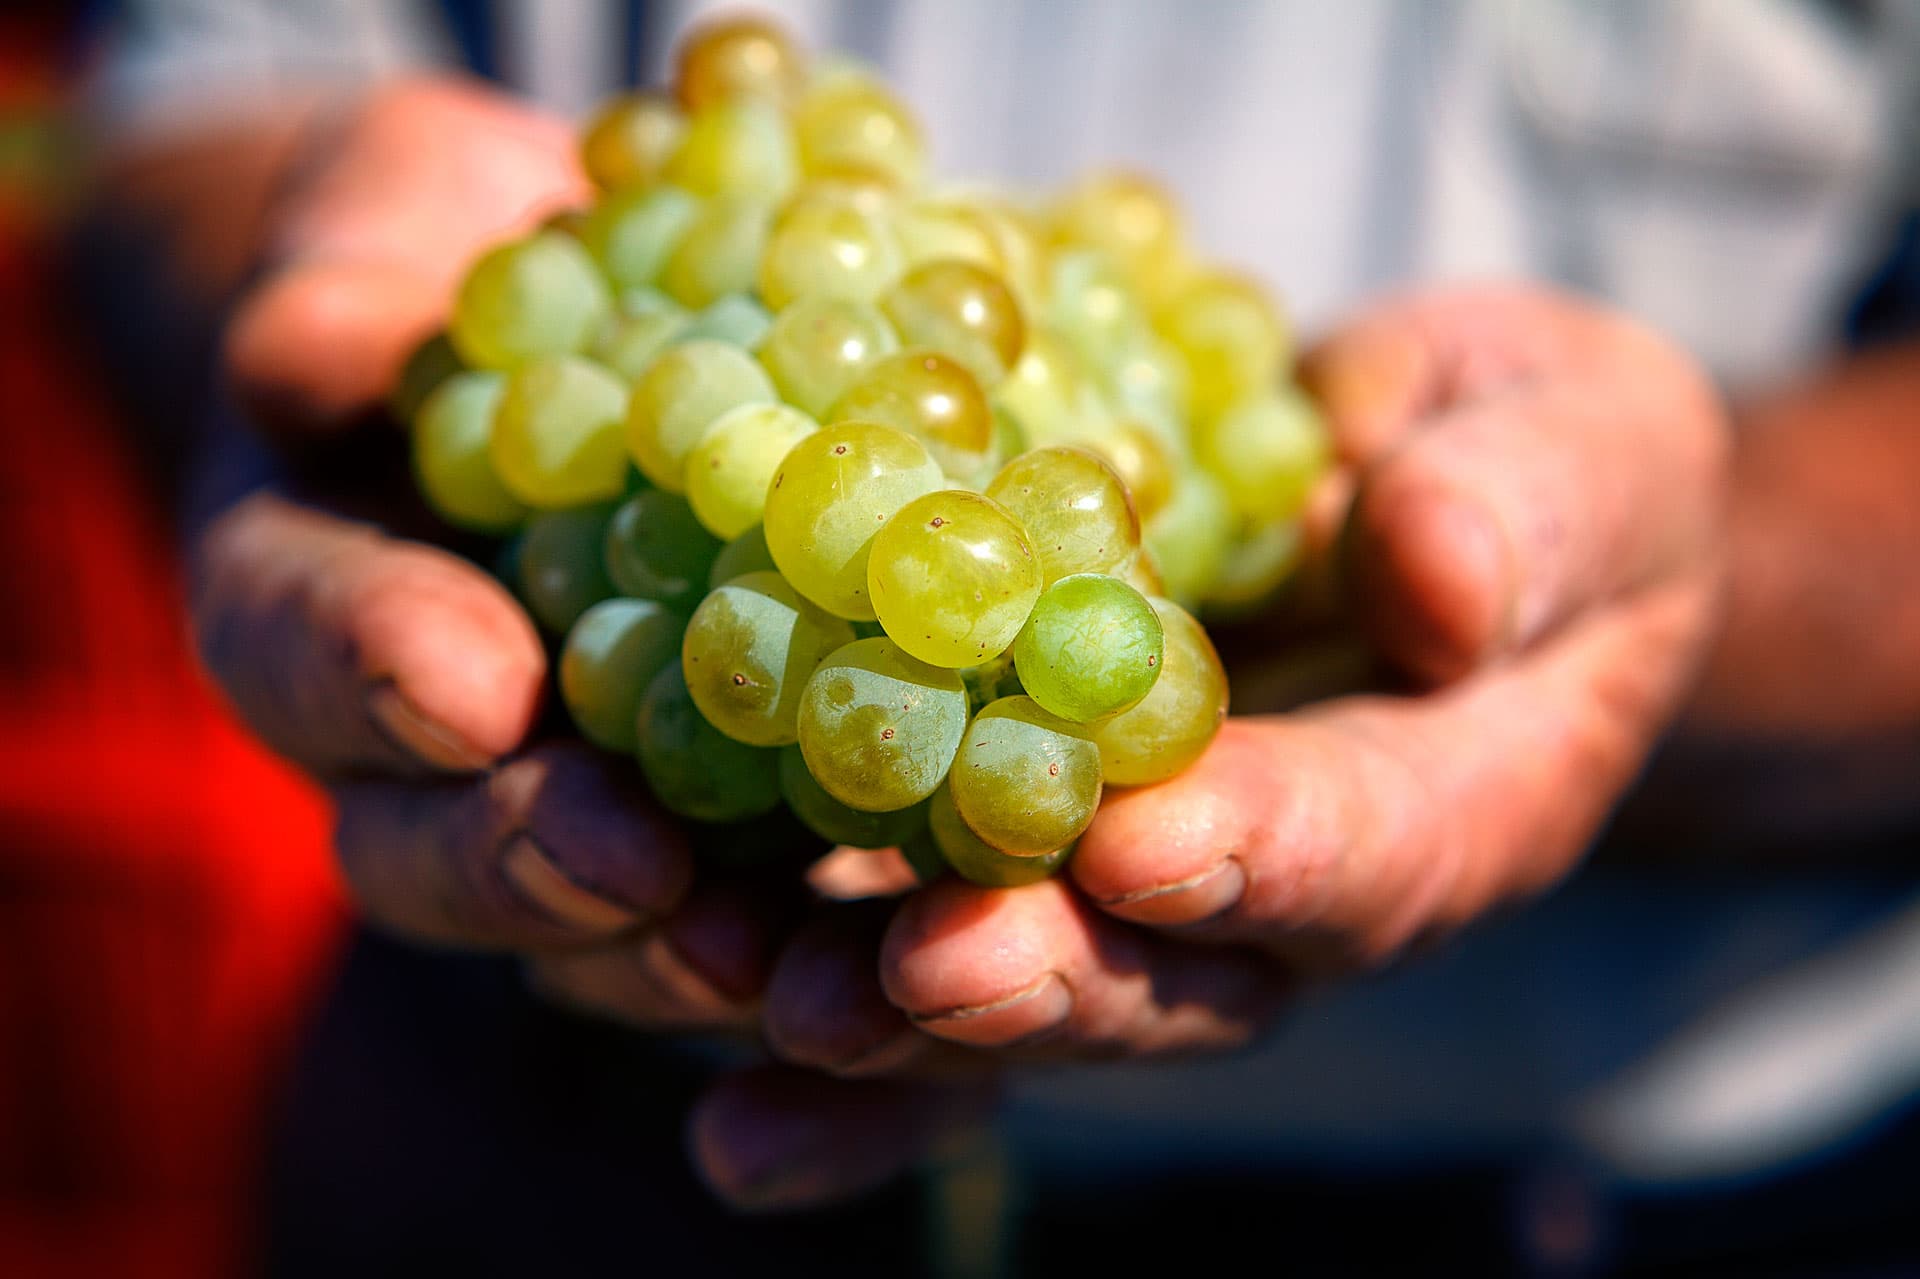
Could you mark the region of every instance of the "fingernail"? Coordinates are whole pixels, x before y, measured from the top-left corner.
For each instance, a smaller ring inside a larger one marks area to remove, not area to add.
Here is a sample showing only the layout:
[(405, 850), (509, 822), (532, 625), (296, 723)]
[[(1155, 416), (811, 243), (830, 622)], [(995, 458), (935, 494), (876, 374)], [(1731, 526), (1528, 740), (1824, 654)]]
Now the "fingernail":
[(1217, 917), (1236, 906), (1244, 897), (1248, 883), (1245, 872), (1237, 858), (1227, 858), (1213, 867), (1185, 880), (1140, 890), (1103, 901), (1102, 905), (1112, 913), (1134, 922), (1164, 926), (1195, 924)]
[(449, 771), (469, 772), (482, 770), (492, 762), (490, 758), (464, 741), (450, 730), (425, 716), (407, 700), (391, 682), (383, 682), (371, 689), (366, 696), (366, 704), (370, 715), (398, 748), (428, 764)]
[(948, 1040), (981, 1046), (1001, 1047), (1039, 1037), (1063, 1026), (1072, 1012), (1073, 1000), (1068, 986), (1057, 974), (1049, 973), (1028, 987), (1004, 999), (985, 1004), (964, 1007), (929, 1016), (914, 1016), (915, 1023), (928, 1032)]
[(629, 928), (641, 920), (635, 911), (612, 902), (576, 884), (561, 871), (532, 837), (520, 834), (507, 846), (500, 863), (503, 875), (528, 901), (558, 922), (584, 931), (610, 934)]

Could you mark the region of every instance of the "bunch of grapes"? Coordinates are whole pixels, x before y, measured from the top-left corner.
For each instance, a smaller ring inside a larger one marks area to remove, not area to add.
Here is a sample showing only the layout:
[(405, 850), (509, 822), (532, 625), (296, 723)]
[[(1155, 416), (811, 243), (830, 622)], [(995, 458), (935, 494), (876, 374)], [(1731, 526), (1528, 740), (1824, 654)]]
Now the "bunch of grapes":
[(606, 106), (583, 135), (582, 158), (602, 197), (480, 257), (459, 287), (447, 332), (423, 347), (401, 380), (422, 492), (449, 523), (514, 538), (502, 570), (561, 647), (559, 690), (581, 733), (604, 749), (633, 755), (661, 803), (695, 822), (740, 823), (785, 805), (813, 832), (840, 845), (901, 849), (918, 870), (1009, 886), (1052, 874), (1093, 818), (1105, 785), (1142, 785), (1175, 776), (1203, 752), (1227, 712), (1227, 680), (1195, 610), (1246, 608), (1273, 592), (1293, 566), (1301, 506), (1326, 461), (1326, 437), (1310, 403), (1286, 381), (1289, 334), (1261, 289), (1193, 258), (1168, 195), (1136, 175), (1096, 175), (1046, 203), (927, 182), (922, 137), (909, 110), (863, 69), (838, 63), (810, 70), (780, 30), (738, 18), (699, 28), (680, 46), (674, 97), (633, 94)]

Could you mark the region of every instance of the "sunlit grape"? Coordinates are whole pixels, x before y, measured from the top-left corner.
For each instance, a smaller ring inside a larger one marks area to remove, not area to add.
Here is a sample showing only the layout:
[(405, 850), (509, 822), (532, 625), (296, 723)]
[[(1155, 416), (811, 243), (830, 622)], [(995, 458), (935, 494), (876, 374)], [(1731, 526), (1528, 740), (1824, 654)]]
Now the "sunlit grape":
[(969, 724), (952, 765), (950, 784), (954, 804), (965, 825), (992, 849), (1018, 856), (1040, 856), (1073, 843), (1095, 816), (1103, 785), (1100, 753), (1083, 728), (1051, 714), (1027, 696), (1002, 698), (983, 708)]
[(1030, 447), (1077, 442), (1103, 423), (1098, 402), (1098, 387), (1085, 363), (1069, 342), (1047, 328), (1030, 328), (1024, 351), (1006, 378), (993, 390), (994, 403), (1008, 410), (1020, 424)]
[(904, 505), (881, 529), (871, 546), (867, 579), (872, 605), (887, 634), (911, 655), (931, 664), (955, 668), (981, 663), (1011, 645), (1041, 592), (1041, 569), (1019, 520), (992, 499), (962, 490), (946, 490), (925, 495)]
[(1235, 516), (1219, 481), (1204, 468), (1189, 467), (1176, 477), (1173, 494), (1165, 507), (1143, 526), (1143, 544), (1152, 552), (1165, 584), (1167, 596), (1185, 606), (1196, 605), (1212, 588), (1226, 560), (1235, 531)]
[(887, 424), (920, 440), (948, 474), (969, 475), (987, 461), (992, 445), (994, 425), (990, 406), (977, 381), (957, 362), (935, 352), (911, 349), (881, 359), (870, 365), (835, 403), (827, 417), (833, 421), (867, 421)]
[(722, 544), (701, 526), (684, 498), (656, 489), (645, 489), (626, 500), (614, 514), (607, 527), (603, 548), (608, 577), (623, 595), (659, 601), (684, 613), (691, 611), (704, 592), (712, 564)]
[(805, 297), (780, 311), (757, 353), (782, 397), (816, 418), (826, 414), (834, 403), (871, 363), (898, 350), (899, 342), (885, 317), (872, 305), (839, 299)]
[(1107, 429), (1089, 433), (1081, 443), (1083, 447), (1100, 455), (1123, 480), (1142, 521), (1150, 519), (1164, 507), (1171, 496), (1178, 469), (1177, 458), (1159, 434), (1134, 421), (1118, 420)]
[(801, 55), (778, 24), (754, 16), (730, 15), (703, 23), (681, 37), (676, 61), (675, 90), (680, 101), (691, 110), (742, 97), (762, 98), (780, 105), (797, 94), (806, 76)]
[(711, 104), (693, 113), (679, 149), (666, 165), (665, 179), (699, 196), (749, 195), (773, 202), (783, 199), (796, 183), (799, 171), (793, 136), (786, 117), (777, 106), (755, 99), (737, 99)]
[(1311, 488), (1327, 467), (1331, 451), (1328, 434), (1314, 405), (1295, 388), (1279, 388), (1234, 406), (1199, 432), (1199, 456), (1223, 485), (1234, 510), (1246, 520), (1263, 523), (1295, 519), (1304, 507)]
[(596, 336), (612, 310), (611, 292), (591, 256), (574, 237), (555, 231), (546, 231), (498, 247), (480, 257), (467, 272), (454, 301), (448, 336), (461, 357), (471, 366), (507, 370), (529, 357), (580, 351)]
[(1053, 210), (1054, 233), (1066, 243), (1098, 249), (1137, 280), (1147, 280), (1165, 272), (1181, 240), (1180, 214), (1170, 194), (1154, 180), (1134, 173), (1111, 172), (1092, 175), (1073, 186)]
[(716, 198), (707, 202), (669, 255), (659, 275), (662, 288), (682, 305), (696, 309), (708, 307), (726, 296), (753, 290), (771, 224), (772, 204), (758, 195), (740, 194)]
[(1133, 708), (1087, 728), (1100, 751), (1105, 780), (1114, 785), (1144, 785), (1176, 776), (1201, 755), (1225, 719), (1228, 705), (1227, 677), (1210, 640), (1194, 617), (1169, 600), (1151, 600), (1164, 628), (1165, 652), (1160, 675), (1145, 698)]
[(892, 222), (910, 269), (935, 260), (959, 260), (971, 262), (997, 273), (1003, 272), (1006, 265), (1001, 258), (994, 235), (966, 205), (935, 198), (925, 197), (906, 201), (894, 209)]
[(795, 742), (800, 699), (808, 678), (828, 655), (853, 641), (852, 627), (801, 598), (776, 572), (759, 572), (737, 578), (708, 593), (688, 623), (682, 649), (686, 679), (697, 707), (716, 728), (738, 740), (765, 747)]
[(769, 484), (790, 448), (817, 429), (817, 424), (805, 414), (785, 404), (751, 404), (732, 409), (713, 422), (687, 460), (687, 496), (701, 522), (718, 537), (731, 538), (761, 523)]
[(616, 505), (611, 502), (563, 510), (533, 513), (524, 527), (512, 565), (520, 594), (537, 621), (555, 635), (564, 635), (587, 609), (616, 593), (606, 571), (603, 552), (606, 530)]
[(912, 270), (885, 295), (881, 305), (906, 345), (935, 350), (958, 361), (970, 371), (983, 389), (997, 386), (1018, 359), (1025, 345), (1025, 323), (1019, 305), (1008, 286), (997, 274), (968, 261), (945, 259), (930, 261)]
[(1080, 448), (1052, 447), (1025, 452), (1003, 467), (986, 488), (986, 495), (1010, 510), (1027, 530), (1046, 585), (1071, 574), (1114, 571), (1135, 553), (1141, 544), (1141, 526), (1119, 478), (1103, 460)]
[(1149, 693), (1160, 672), (1164, 643), (1161, 624), (1144, 595), (1117, 578), (1099, 574), (1078, 574), (1059, 579), (1041, 596), (1014, 646), (1015, 660), (1025, 692), (1050, 713), (1081, 724), (1098, 720), (1133, 706)]
[(920, 128), (905, 105), (878, 84), (849, 78), (810, 87), (795, 110), (794, 125), (801, 163), (810, 175), (863, 169), (884, 174), (903, 186), (918, 182), (925, 160)]
[(847, 806), (827, 792), (807, 769), (802, 750), (796, 745), (783, 748), (778, 766), (782, 795), (793, 812), (813, 833), (836, 844), (865, 849), (895, 848), (924, 835), (926, 826), (926, 801), (892, 812), (867, 812)]
[(1159, 329), (1185, 356), (1190, 372), (1189, 414), (1195, 421), (1206, 422), (1243, 399), (1273, 387), (1288, 356), (1288, 334), (1281, 317), (1264, 291), (1251, 282), (1216, 272), (1195, 278), (1165, 304), (1154, 319)]
[(1109, 367), (1109, 384), (1116, 407), (1126, 416), (1147, 424), (1170, 443), (1184, 437), (1188, 405), (1191, 397), (1190, 378), (1184, 356), (1172, 344), (1155, 335), (1148, 335), (1123, 354), (1119, 362)]
[(776, 398), (773, 386), (758, 363), (750, 355), (726, 343), (704, 338), (678, 344), (660, 355), (634, 385), (626, 421), (625, 443), (634, 461), (652, 482), (671, 492), (684, 492), (686, 459), (719, 415), (743, 404), (772, 402)]
[(493, 416), (504, 389), (505, 377), (491, 371), (456, 372), (428, 396), (415, 418), (411, 437), (414, 472), (421, 491), (436, 513), (455, 526), (483, 532), (499, 532), (516, 526), (528, 515), (527, 507), (507, 490), (494, 471), (489, 455)]
[(681, 336), (682, 340), (705, 338), (719, 340), (748, 351), (756, 350), (770, 330), (773, 318), (766, 308), (750, 294), (734, 293), (720, 298), (692, 317)]
[(778, 752), (737, 742), (709, 724), (694, 704), (679, 663), (670, 661), (656, 674), (642, 701), (637, 724), (637, 757), (656, 799), (672, 812), (703, 822), (736, 822), (767, 812), (779, 804)]
[(639, 378), (659, 355), (686, 334), (690, 321), (688, 314), (676, 306), (671, 310), (654, 310), (613, 319), (591, 349), (594, 359), (630, 382)]
[(710, 567), (708, 579), (709, 590), (747, 573), (763, 571), (777, 571), (777, 567), (767, 547), (763, 527), (757, 524), (723, 546)]
[(635, 749), (638, 708), (646, 689), (662, 666), (679, 659), (681, 635), (686, 623), (683, 616), (651, 600), (615, 599), (601, 602), (584, 612), (569, 632), (559, 660), (558, 684), (572, 720), (588, 740), (606, 749), (628, 754)]
[(1051, 328), (1072, 343), (1085, 361), (1093, 367), (1107, 367), (1142, 341), (1147, 331), (1147, 316), (1143, 304), (1125, 277), (1104, 255), (1094, 250), (1076, 249), (1056, 253), (1051, 261), (1049, 302), (1046, 315)]
[(688, 193), (669, 185), (630, 189), (608, 197), (585, 217), (580, 238), (617, 288), (651, 285), (660, 275), (666, 261), (699, 217), (702, 202)]
[(488, 453), (493, 469), (506, 488), (527, 505), (551, 509), (616, 497), (625, 490), (628, 467), (620, 427), (627, 407), (627, 387), (616, 375), (586, 358), (565, 355), (534, 358), (523, 363), (507, 378), (494, 418)]
[(943, 786), (933, 795), (928, 808), (929, 834), (947, 866), (969, 882), (990, 888), (1013, 888), (1040, 882), (1056, 873), (1072, 855), (1073, 845), (1037, 856), (1021, 856), (1004, 853), (990, 846), (968, 827), (957, 811), (949, 786)]
[(686, 128), (685, 119), (673, 103), (651, 94), (628, 94), (607, 103), (591, 121), (582, 138), (580, 152), (584, 170), (600, 188), (611, 191), (655, 182), (681, 144)]
[(781, 308), (802, 297), (823, 296), (866, 302), (874, 300), (898, 278), (904, 266), (899, 246), (885, 221), (848, 203), (813, 201), (801, 205), (782, 216), (773, 228), (760, 263), (757, 277), (760, 294), (770, 307)]
[(823, 788), (841, 802), (860, 810), (882, 812), (907, 807), (931, 795), (946, 775), (967, 724), (967, 697), (958, 673), (919, 662), (886, 638), (857, 640), (836, 651), (814, 673), (802, 695), (797, 735), (808, 767)]

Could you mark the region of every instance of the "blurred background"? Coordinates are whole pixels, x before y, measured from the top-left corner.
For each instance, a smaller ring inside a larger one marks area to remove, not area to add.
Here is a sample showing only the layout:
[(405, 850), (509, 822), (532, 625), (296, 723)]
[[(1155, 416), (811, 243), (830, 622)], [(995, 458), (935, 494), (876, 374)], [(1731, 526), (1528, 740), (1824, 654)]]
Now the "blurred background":
[[(485, 1275), (612, 1265), (967, 1275), (1190, 1265), (1282, 1239), (1297, 1272), (1920, 1274), (1920, 846), (1911, 803), (1833, 825), (1874, 756), (1786, 757), (1762, 744), (1674, 745), (1575, 882), (1387, 974), (1306, 1000), (1256, 1049), (1222, 1062), (1055, 1073), (1018, 1084), (999, 1129), (937, 1171), (834, 1213), (773, 1221), (730, 1218), (687, 1170), (680, 1121), (708, 1068), (701, 1054), (576, 1018), (530, 998), (510, 961), (417, 951), (358, 932), (328, 858), (329, 816), (319, 795), (247, 737), (198, 669), (185, 623), (184, 538), (278, 464), (225, 405), (213, 370), (221, 318), (261, 248), (244, 233), (275, 193), (235, 183), (232, 228), (163, 253), (167, 233), (101, 203), (102, 177), (190, 181), (168, 140), (276, 93), (347, 92), (415, 66), (465, 67), (576, 116), (618, 85), (661, 80), (672, 34), (707, 6), (622, 0), (10, 2), (0, 8), (0, 610), (0, 1275), (382, 1274), (437, 1266)], [(873, 60), (922, 114), (939, 169), (1048, 183), (1098, 163), (1158, 173), (1191, 207), (1196, 240), (1267, 279), (1309, 331), (1391, 284), (1492, 274), (1540, 276), (1604, 296), (1680, 338), (1732, 389), (1782, 380), (1844, 349), (1914, 334), (1920, 308), (1913, 89), (1920, 4), (1727, 0), (1620, 4), (1247, 1), (793, 3), (772, 5), (809, 43)]]

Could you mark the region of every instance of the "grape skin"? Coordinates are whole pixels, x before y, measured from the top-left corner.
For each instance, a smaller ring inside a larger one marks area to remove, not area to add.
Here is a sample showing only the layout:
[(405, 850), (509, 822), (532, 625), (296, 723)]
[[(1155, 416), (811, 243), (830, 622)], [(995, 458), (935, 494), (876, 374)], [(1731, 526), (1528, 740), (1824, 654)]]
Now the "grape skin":
[(1179, 775), (1203, 753), (1225, 719), (1229, 705), (1226, 673), (1206, 632), (1190, 614), (1170, 600), (1155, 598), (1150, 601), (1162, 624), (1165, 636), (1165, 657), (1155, 686), (1137, 706), (1087, 729), (1099, 748), (1106, 783), (1117, 785), (1146, 785)]
[(573, 722), (591, 743), (611, 751), (630, 753), (636, 748), (637, 715), (642, 696), (659, 669), (678, 658), (685, 619), (657, 602), (614, 598), (600, 602), (582, 614), (567, 635), (558, 666), (558, 685)]
[(1075, 573), (1115, 571), (1138, 551), (1141, 541), (1141, 527), (1130, 498), (1118, 475), (1099, 456), (1080, 448), (1058, 446), (1026, 451), (1005, 465), (986, 487), (986, 495), (1009, 509), (1028, 531), (1046, 585)]
[(1190, 467), (1177, 478), (1168, 504), (1144, 527), (1143, 545), (1151, 551), (1165, 583), (1165, 594), (1189, 608), (1205, 598), (1221, 573), (1232, 546), (1235, 524), (1233, 511), (1219, 480), (1204, 468)]
[(759, 358), (783, 398), (816, 418), (822, 417), (870, 364), (899, 350), (899, 341), (885, 317), (873, 306), (844, 299), (806, 297), (780, 311), (759, 351)]
[(655, 600), (684, 614), (692, 610), (699, 600), (721, 545), (699, 522), (683, 497), (648, 488), (628, 499), (614, 513), (605, 530), (604, 557), (609, 579), (624, 596)]
[(965, 824), (988, 846), (1013, 856), (1040, 856), (1071, 844), (1094, 818), (1102, 790), (1101, 753), (1082, 728), (1051, 714), (1026, 695), (999, 699), (981, 710), (968, 727), (951, 768), (952, 801)]
[(471, 266), (454, 299), (448, 337), (463, 360), (471, 367), (508, 370), (529, 357), (570, 353), (585, 349), (613, 310), (610, 291), (593, 259), (574, 237), (552, 230), (500, 246), (483, 255)]
[(758, 269), (759, 292), (768, 305), (777, 309), (805, 297), (828, 297), (871, 303), (898, 279), (903, 265), (901, 251), (890, 229), (879, 219), (850, 204), (816, 201), (803, 204), (783, 216), (773, 229)]
[(736, 822), (768, 812), (780, 803), (777, 752), (743, 744), (726, 736), (706, 721), (693, 702), (679, 662), (670, 661), (657, 673), (642, 701), (637, 723), (637, 756), (656, 799), (673, 813), (702, 822)]
[(692, 195), (675, 187), (661, 185), (625, 191), (607, 198), (584, 218), (581, 239), (617, 288), (650, 285), (660, 276), (667, 260), (700, 216), (702, 203)]
[(1199, 455), (1224, 488), (1234, 511), (1245, 520), (1264, 523), (1294, 519), (1301, 513), (1314, 483), (1327, 467), (1331, 449), (1327, 431), (1311, 401), (1296, 389), (1268, 391), (1236, 406), (1199, 433)]
[(1072, 855), (1073, 845), (1036, 856), (1016, 856), (1001, 852), (980, 839), (959, 815), (949, 786), (942, 786), (931, 799), (928, 809), (929, 835), (947, 866), (969, 882), (989, 888), (1014, 888), (1040, 882), (1056, 873)]
[(529, 511), (500, 481), (489, 458), (493, 414), (505, 389), (505, 379), (497, 373), (467, 370), (448, 377), (425, 399), (414, 422), (411, 442), (415, 476), (420, 490), (437, 513), (454, 526), (481, 532), (499, 532), (518, 526)]
[(1007, 284), (997, 274), (969, 261), (940, 259), (917, 266), (888, 291), (881, 304), (906, 344), (932, 349), (952, 357), (969, 370), (983, 388), (997, 387), (1020, 357), (1026, 341), (1025, 322), (1019, 306)]
[(793, 136), (784, 113), (773, 104), (752, 98), (716, 102), (694, 112), (680, 146), (665, 168), (665, 180), (700, 196), (747, 195), (775, 202), (789, 193), (798, 179), (798, 165)]
[(673, 104), (654, 94), (626, 94), (611, 101), (594, 117), (581, 137), (580, 153), (582, 165), (590, 178), (603, 190), (614, 191), (655, 181), (684, 138), (686, 119)]
[(696, 705), (714, 726), (734, 739), (760, 746), (781, 746), (796, 741), (800, 698), (808, 678), (829, 655), (853, 641), (852, 627), (803, 600), (776, 572), (760, 572), (743, 575), (707, 594), (688, 623), (681, 648), (686, 679)]
[(868, 367), (837, 401), (828, 414), (829, 421), (864, 421), (884, 423), (919, 439), (948, 475), (970, 475), (989, 459), (994, 427), (990, 406), (977, 381), (959, 363), (934, 351), (908, 350), (883, 358)]
[(916, 661), (887, 638), (859, 639), (833, 653), (811, 677), (801, 697), (797, 736), (809, 770), (828, 793), (849, 807), (878, 813), (908, 807), (931, 795), (944, 779), (967, 725), (967, 695), (958, 673)]
[(614, 595), (616, 589), (606, 573), (602, 548), (615, 503), (603, 503), (566, 510), (534, 513), (525, 525), (513, 563), (520, 594), (541, 625), (556, 635), (564, 635), (588, 608)]
[(682, 305), (696, 309), (708, 307), (728, 295), (752, 291), (772, 221), (772, 203), (753, 194), (735, 194), (710, 199), (668, 256), (659, 276), (660, 288)]
[(709, 571), (708, 586), (710, 590), (746, 573), (762, 571), (777, 571), (777, 567), (767, 546), (763, 526), (756, 525), (727, 543), (716, 556)]
[(1006, 649), (1019, 633), (1041, 591), (1041, 570), (1025, 531), (1011, 513), (989, 498), (961, 490), (943, 490), (914, 499), (892, 516), (874, 539), (868, 561), (869, 593), (875, 613), (888, 635), (912, 656), (935, 665), (955, 668), (977, 664)]
[(926, 826), (926, 802), (888, 812), (867, 812), (844, 805), (823, 788), (807, 768), (802, 750), (795, 744), (782, 749), (779, 768), (782, 796), (797, 817), (814, 833), (835, 844), (864, 849), (903, 847), (923, 834)]
[(762, 522), (768, 488), (779, 465), (794, 445), (818, 429), (816, 422), (800, 411), (784, 404), (751, 404), (732, 409), (713, 422), (687, 460), (687, 495), (694, 511), (706, 528), (720, 538), (730, 539)]
[(493, 419), (488, 455), (495, 473), (514, 496), (529, 506), (554, 509), (616, 497), (624, 491), (628, 466), (621, 442), (621, 422), (627, 407), (627, 387), (617, 376), (582, 356), (541, 356), (523, 363), (508, 378)]
[(765, 373), (751, 356), (728, 344), (711, 339), (696, 339), (673, 347), (658, 357), (634, 386), (626, 420), (626, 448), (643, 473), (658, 487), (674, 493), (684, 493), (686, 459), (715, 420), (727, 411), (744, 404), (773, 402), (777, 396)]
[(801, 56), (782, 28), (769, 20), (748, 16), (728, 16), (702, 24), (681, 39), (676, 60), (676, 95), (691, 110), (739, 98), (758, 97), (781, 105), (796, 95), (805, 76)]
[(1040, 598), (1014, 646), (1016, 664), (1027, 693), (1048, 712), (1078, 723), (1088, 723), (1123, 711), (1142, 701), (1157, 681), (1164, 656), (1164, 629), (1150, 604), (1137, 590), (1112, 576), (1080, 574), (1059, 579)]

